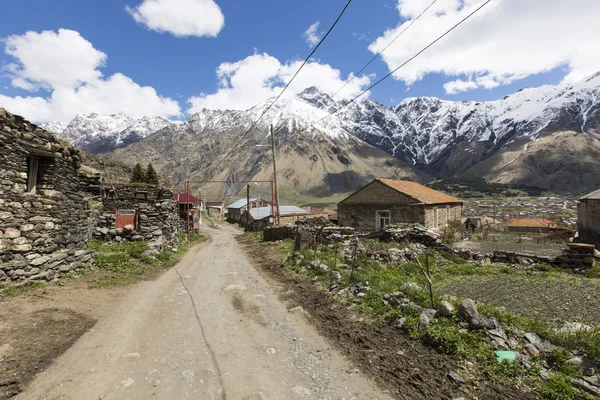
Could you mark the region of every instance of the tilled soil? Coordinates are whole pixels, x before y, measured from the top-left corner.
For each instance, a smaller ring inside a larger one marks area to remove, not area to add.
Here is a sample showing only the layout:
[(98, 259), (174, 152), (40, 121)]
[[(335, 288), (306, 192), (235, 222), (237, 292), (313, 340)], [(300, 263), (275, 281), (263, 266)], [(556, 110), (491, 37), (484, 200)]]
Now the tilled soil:
[(471, 385), (460, 385), (447, 378), (450, 370), (459, 370), (460, 360), (440, 353), (409, 338), (390, 326), (380, 323), (367, 324), (357, 321), (357, 315), (343, 307), (328, 295), (327, 291), (307, 278), (281, 268), (282, 257), (274, 244), (258, 243), (244, 236), (239, 236), (239, 241), (251, 257), (255, 266), (265, 276), (280, 285), (280, 297), (292, 306), (300, 305), (310, 314), (313, 323), (321, 334), (327, 338), (365, 373), (369, 375), (383, 388), (388, 390), (400, 399), (454, 399), (462, 397), (469, 399), (536, 399), (536, 394), (518, 388), (491, 383), (481, 382)]

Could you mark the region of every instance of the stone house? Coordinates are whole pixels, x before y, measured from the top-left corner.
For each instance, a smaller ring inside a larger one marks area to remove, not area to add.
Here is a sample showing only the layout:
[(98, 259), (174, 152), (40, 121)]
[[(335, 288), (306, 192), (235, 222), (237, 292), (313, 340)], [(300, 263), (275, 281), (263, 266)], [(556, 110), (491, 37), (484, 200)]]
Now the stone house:
[[(241, 216), (240, 223), (245, 226), (248, 218), (249, 218), (248, 224), (250, 230), (257, 231), (261, 231), (268, 226), (273, 225), (274, 221), (273, 213), (274, 209), (271, 207), (262, 207), (258, 208), (252, 208), (249, 214), (247, 209)], [(280, 225), (290, 224), (294, 224), (299, 220), (311, 217), (305, 209), (294, 206), (281, 206), (280, 215)]]
[[(248, 198), (243, 198), (227, 206), (227, 219), (235, 222), (239, 222), (243, 213), (248, 207)], [(271, 203), (265, 200), (257, 198), (251, 198), (250, 201), (251, 208), (257, 208), (266, 207), (270, 205)]]
[(103, 181), (101, 172), (81, 165), (80, 152), (65, 141), (61, 141), (46, 131), (27, 121), (0, 108), (0, 282), (42, 279), (50, 281), (57, 279), (70, 272), (88, 266), (92, 259), (92, 253), (86, 249), (88, 241), (93, 237), (105, 240), (146, 240), (156, 248), (177, 244), (181, 222), (177, 212), (177, 203), (173, 201), (171, 192), (167, 189), (153, 186), (124, 184), (108, 184)]
[(431, 229), (438, 229), (443, 227), (450, 221), (456, 220), (460, 222), (462, 214), (462, 201), (414, 182), (388, 179), (376, 179), (338, 204), (339, 226), (350, 226), (359, 231), (372, 231), (381, 230), (390, 225), (406, 223), (419, 223)]
[(578, 212), (578, 232), (579, 236), (578, 241), (589, 244), (595, 245), (597, 249), (600, 249), (600, 190), (597, 190), (579, 199), (577, 206)]
[(86, 249), (86, 244), (96, 227), (99, 211), (86, 198), (86, 186), (78, 171), (81, 166), (80, 152), (73, 147), (27, 121), (0, 108), (0, 281), (15, 281), (27, 279), (42, 279), (51, 280), (81, 267), (93, 257)]

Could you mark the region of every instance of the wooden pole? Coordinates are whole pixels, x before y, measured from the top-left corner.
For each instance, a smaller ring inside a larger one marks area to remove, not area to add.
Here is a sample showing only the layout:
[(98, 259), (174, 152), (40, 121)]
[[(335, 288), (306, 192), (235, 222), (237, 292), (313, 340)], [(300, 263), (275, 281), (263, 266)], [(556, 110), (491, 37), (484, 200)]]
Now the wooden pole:
[(272, 146), (273, 158), (274, 180), (275, 193), (277, 202), (276, 212), (277, 220), (277, 225), (280, 225), (280, 200), (277, 181), (277, 176), (276, 157), (276, 153), (273, 124), (272, 123), (270, 127)]
[(251, 213), (250, 194), (250, 184), (247, 184), (247, 204), (246, 208), (247, 210), (246, 227), (245, 225), (246, 230), (248, 230), (249, 222), (249, 217)]

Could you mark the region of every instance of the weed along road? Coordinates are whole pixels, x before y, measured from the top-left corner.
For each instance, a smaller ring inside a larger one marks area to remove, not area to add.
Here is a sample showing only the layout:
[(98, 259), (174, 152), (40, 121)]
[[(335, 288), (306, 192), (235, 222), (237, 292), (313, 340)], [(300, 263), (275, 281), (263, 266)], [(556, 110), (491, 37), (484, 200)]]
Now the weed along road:
[(146, 399), (313, 399), (388, 399), (387, 395), (355, 370), (353, 366), (320, 336), (301, 312), (289, 312), (291, 306), (281, 303), (270, 286), (252, 266), (234, 238), (240, 232), (225, 224), (218, 229), (207, 229), (213, 240), (193, 248), (178, 265), (156, 280), (139, 284), (122, 300), (111, 315), (100, 321), (65, 353), (48, 369), (39, 375), (17, 399), (75, 399), (79, 400)]

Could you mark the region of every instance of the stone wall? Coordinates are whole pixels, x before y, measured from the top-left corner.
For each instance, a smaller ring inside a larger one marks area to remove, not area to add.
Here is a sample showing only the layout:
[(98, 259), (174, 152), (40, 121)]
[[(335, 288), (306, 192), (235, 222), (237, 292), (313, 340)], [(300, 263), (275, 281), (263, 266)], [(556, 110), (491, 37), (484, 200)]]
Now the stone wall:
[(592, 268), (598, 263), (600, 263), (600, 253), (596, 250), (594, 245), (575, 243), (568, 243), (568, 249), (564, 250), (563, 254), (556, 259), (556, 263), (565, 268), (570, 268), (576, 270), (580, 269), (585, 270)]
[(393, 225), (403, 223), (413, 223), (424, 224), (425, 220), (425, 207), (422, 205), (397, 205), (391, 204), (369, 205), (345, 204), (338, 204), (338, 212), (339, 224), (342, 226), (350, 226), (354, 228), (358, 231), (365, 232), (377, 230), (377, 211), (390, 211), (390, 223)]
[(584, 199), (578, 203), (578, 232), (579, 234), (578, 241), (583, 243), (592, 244), (600, 249), (600, 199), (595, 199), (591, 198), (589, 199)]
[[(462, 215), (462, 205), (453, 204), (449, 205), (441, 204), (439, 205), (429, 205), (425, 206), (425, 226), (432, 229), (439, 229), (445, 226), (449, 221), (461, 221)], [(436, 212), (437, 214), (437, 224), (436, 221)]]
[(13, 115), (0, 108), (0, 281), (18, 281), (28, 279), (38, 279), (53, 280), (68, 272), (85, 266), (91, 259), (91, 254), (85, 250), (87, 241), (91, 236), (99, 210), (87, 201), (81, 186), (78, 171), (80, 164), (80, 153), (68, 144), (57, 139), (50, 134), (18, 116)]
[[(138, 241), (147, 240), (151, 248), (162, 249), (168, 246), (174, 246), (178, 245), (184, 222), (179, 216), (179, 204), (173, 200), (173, 194), (169, 189), (157, 186), (134, 184), (105, 184), (102, 191), (103, 213), (99, 218), (97, 228), (93, 235), (98, 239), (118, 242), (124, 240)], [(116, 224), (115, 210), (132, 210), (136, 212), (134, 225), (117, 229)]]

